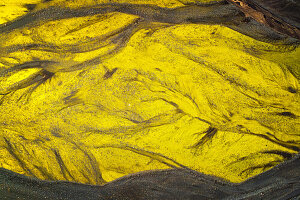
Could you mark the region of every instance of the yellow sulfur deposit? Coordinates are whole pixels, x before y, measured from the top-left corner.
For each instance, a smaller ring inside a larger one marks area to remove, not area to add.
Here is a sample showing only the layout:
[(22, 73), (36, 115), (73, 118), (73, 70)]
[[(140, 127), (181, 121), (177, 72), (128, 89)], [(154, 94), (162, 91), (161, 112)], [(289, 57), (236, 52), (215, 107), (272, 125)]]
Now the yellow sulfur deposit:
[[(102, 184), (128, 174), (149, 170), (186, 167), (207, 174), (223, 178), (232, 182), (240, 182), (275, 166), (299, 151), (300, 147), (300, 95), (299, 91), (300, 63), (300, 48), (296, 45), (277, 44), (262, 42), (220, 25), (194, 24), (182, 24), (172, 25), (156, 22), (145, 26), (136, 15), (117, 12), (46, 21), (21, 27), (0, 35), (0, 166), (18, 173), (49, 180), (65, 180), (93, 184)], [(2, 24), (26, 13), (23, 4), (37, 4), (36, 10), (53, 6), (73, 8), (104, 3), (109, 1), (51, 1), (38, 4), (40, 1), (12, 1), (0, 1), (5, 8), (0, 17)], [(172, 8), (195, 2), (163, 0), (133, 1), (125, 0), (120, 3), (139, 4), (143, 3)], [(22, 68), (22, 64), (32, 62), (43, 63), (30, 68)], [(197, 1), (204, 4), (210, 1)]]

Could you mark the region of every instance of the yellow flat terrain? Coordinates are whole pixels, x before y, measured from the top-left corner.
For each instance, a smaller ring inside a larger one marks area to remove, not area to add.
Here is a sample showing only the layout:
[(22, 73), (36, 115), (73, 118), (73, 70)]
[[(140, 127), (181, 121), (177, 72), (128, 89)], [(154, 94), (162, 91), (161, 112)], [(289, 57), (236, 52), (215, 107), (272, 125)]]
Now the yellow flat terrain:
[[(128, 174), (147, 170), (164, 169), (176, 167), (187, 167), (203, 173), (223, 178), (232, 182), (240, 182), (265, 171), (289, 158), (300, 150), (300, 98), (299, 94), (300, 60), (300, 48), (296, 45), (273, 44), (259, 41), (220, 25), (189, 24), (172, 25), (155, 22), (148, 25), (143, 24), (136, 15), (116, 12), (44, 21), (20, 27), (0, 35), (0, 166), (18, 173), (49, 180), (66, 180), (92, 184), (102, 184)], [(0, 23), (5, 24), (29, 12), (23, 4), (37, 4), (34, 9), (41, 10), (51, 6), (71, 9), (99, 5), (113, 1), (46, 1), (0, 1)], [(161, 7), (173, 8), (196, 2), (163, 0), (155, 1), (123, 0), (116, 3), (143, 4), (151, 4)], [(43, 64), (29, 68), (15, 67), (29, 62), (40, 62)], [(49, 72), (52, 76), (46, 80), (45, 71)], [(198, 3), (206, 3), (210, 1), (198, 1)]]

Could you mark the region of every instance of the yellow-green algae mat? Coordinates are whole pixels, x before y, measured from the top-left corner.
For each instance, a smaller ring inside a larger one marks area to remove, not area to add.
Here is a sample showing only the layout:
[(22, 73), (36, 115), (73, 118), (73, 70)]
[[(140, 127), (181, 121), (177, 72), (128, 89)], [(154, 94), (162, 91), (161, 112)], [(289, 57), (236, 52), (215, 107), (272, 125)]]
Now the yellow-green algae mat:
[[(153, 28), (146, 27), (132, 33), (125, 44), (103, 39), (103, 38), (126, 31), (129, 24), (134, 24), (138, 17), (133, 15), (113, 12), (112, 13), (66, 19), (47, 21), (34, 26), (25, 26), (0, 35), (0, 66), (3, 71), (0, 78), (0, 166), (18, 173), (49, 180), (65, 180), (93, 184), (102, 184), (128, 174), (149, 170), (186, 167), (207, 174), (223, 178), (232, 182), (240, 182), (275, 166), (299, 151), (300, 145), (300, 128), (299, 124), (300, 106), (299, 88), (300, 48), (295, 45), (273, 44), (259, 41), (219, 25), (184, 24), (172, 26), (157, 23), (152, 24)], [(52, 1), (48, 2), (16, 0), (12, 1), (1, 1), (1, 24), (27, 13), (23, 3), (37, 4), (36, 10), (49, 6), (57, 6), (73, 8), (112, 1)], [(41, 67), (18, 70), (8, 70), (20, 65), (34, 60), (46, 60), (56, 63), (47, 68), (53, 75), (37, 86), (31, 83), (42, 80), (43, 76)], [(170, 1), (151, 1), (123, 0), (115, 2), (154, 4), (161, 7), (177, 7), (189, 2)], [(48, 47), (28, 49), (19, 47), (30, 43), (50, 44), (57, 50), (51, 51)], [(101, 57), (101, 63), (92, 63)], [(78, 66), (73, 70), (70, 66)]]

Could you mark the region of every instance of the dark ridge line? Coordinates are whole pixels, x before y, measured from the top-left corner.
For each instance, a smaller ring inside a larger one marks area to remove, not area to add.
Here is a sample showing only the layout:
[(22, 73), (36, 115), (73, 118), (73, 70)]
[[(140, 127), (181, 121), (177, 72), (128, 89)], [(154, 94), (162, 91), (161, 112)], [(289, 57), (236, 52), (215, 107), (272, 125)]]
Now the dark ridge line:
[(189, 148), (196, 148), (198, 149), (209, 141), (211, 141), (213, 137), (217, 134), (218, 130), (218, 129), (215, 128), (210, 126), (204, 133), (205, 135), (198, 141), (193, 145)]
[(276, 154), (281, 156), (285, 159), (287, 160), (292, 158), (295, 154), (290, 153), (279, 150), (270, 150), (266, 151), (263, 151), (259, 153), (268, 154)]
[(74, 177), (72, 175), (68, 169), (65, 165), (58, 151), (54, 149), (52, 149), (53, 152), (55, 156), (57, 163), (58, 163), (62, 173), (65, 179), (65, 180), (69, 180), (68, 176), (74, 181), (76, 181)]
[(29, 168), (28, 168), (26, 163), (21, 160), (21, 158), (19, 158), (19, 157), (14, 151), (14, 149), (10, 141), (5, 137), (3, 137), (4, 140), (7, 145), (6, 150), (7, 148), (7, 150), (14, 159), (15, 157), (15, 159), (19, 164), (23, 170), (29, 174), (30, 176), (35, 177), (35, 176)]
[[(105, 145), (101, 146), (93, 146), (93, 148), (114, 148), (127, 150), (153, 159), (166, 165), (173, 168), (179, 168), (179, 167), (183, 169), (187, 169), (189, 168), (185, 166), (168, 157), (163, 155), (159, 153), (156, 153), (154, 152), (141, 149), (132, 147), (127, 145)], [(173, 164), (170, 164), (164, 161), (163, 159), (167, 160)], [(155, 156), (159, 157), (157, 158), (153, 157)], [(149, 155), (146, 154), (151, 154)], [(159, 158), (161, 159), (158, 159)]]
[(257, 169), (262, 169), (264, 171), (268, 168), (274, 167), (275, 166), (282, 162), (283, 161), (277, 160), (273, 160), (275, 161), (271, 161), (268, 163), (263, 164), (250, 167), (243, 170), (240, 174), (243, 174), (248, 172), (249, 175), (250, 172), (248, 171), (252, 171), (252, 172)]
[(47, 172), (47, 169), (43, 168), (45, 167), (38, 166), (34, 164), (33, 163), (33, 167), (37, 169), (47, 180), (52, 181), (56, 181), (57, 179), (53, 177), (50, 173)]
[[(243, 131), (242, 133), (247, 134), (254, 135), (265, 139), (273, 143), (277, 144), (281, 146), (297, 152), (299, 152), (300, 150), (300, 148), (296, 146), (289, 144), (285, 144), (289, 142), (284, 142), (276, 138), (274, 139), (276, 140), (272, 139), (266, 135), (262, 134), (256, 134), (252, 132), (247, 132)], [(274, 137), (273, 135), (270, 136)]]
[(99, 168), (99, 164), (97, 163), (96, 159), (92, 153), (89, 153), (83, 149), (76, 143), (72, 141), (68, 141), (70, 142), (75, 146), (87, 157), (90, 163), (94, 173), (95, 173), (96, 179), (95, 179), (97, 184), (103, 184), (108, 183), (103, 179), (102, 174)]

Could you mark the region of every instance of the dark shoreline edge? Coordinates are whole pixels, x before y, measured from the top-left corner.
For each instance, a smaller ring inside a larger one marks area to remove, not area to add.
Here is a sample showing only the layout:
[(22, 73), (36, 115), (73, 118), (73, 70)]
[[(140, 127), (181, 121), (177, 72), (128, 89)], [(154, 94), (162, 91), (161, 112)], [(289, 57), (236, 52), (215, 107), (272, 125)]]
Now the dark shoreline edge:
[(249, 179), (241, 183), (231, 183), (216, 177), (210, 176), (188, 169), (176, 169), (147, 171), (125, 176), (101, 186), (90, 185), (63, 181), (45, 181), (15, 173), (0, 167), (0, 199), (6, 200), (21, 199), (51, 199), (78, 200), (85, 199), (89, 200), (104, 199), (124, 200), (135, 199), (152, 199), (177, 200), (200, 199), (262, 199), (266, 200), (285, 199), (298, 199), (300, 196), (300, 153), (293, 158), (282, 163), (267, 171)]

